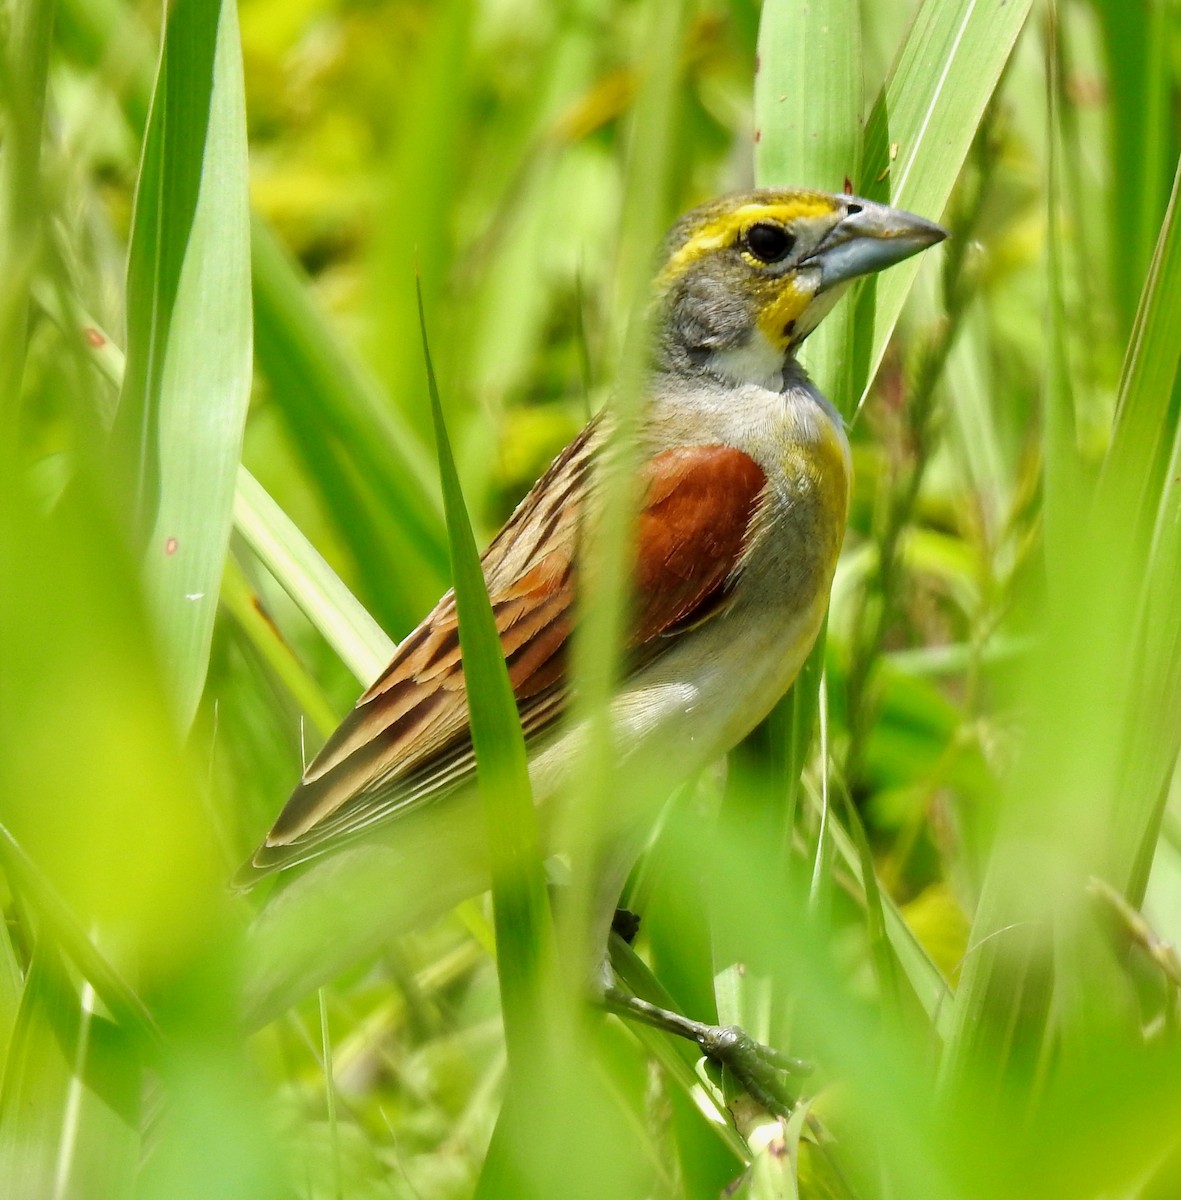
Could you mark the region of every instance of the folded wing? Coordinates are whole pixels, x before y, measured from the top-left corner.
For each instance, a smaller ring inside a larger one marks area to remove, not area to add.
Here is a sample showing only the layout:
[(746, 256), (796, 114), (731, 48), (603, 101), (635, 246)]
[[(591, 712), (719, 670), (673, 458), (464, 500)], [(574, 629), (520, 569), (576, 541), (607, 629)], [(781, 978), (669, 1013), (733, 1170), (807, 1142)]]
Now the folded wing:
[[(461, 785), (475, 773), (454, 598), (450, 591), (399, 647), (388, 667), (366, 692), (307, 769), (264, 843), (240, 874), (242, 883), (326, 851), (336, 844)], [(627, 648), (629, 669), (637, 669), (686, 631), (718, 610), (739, 567), (766, 480), (761, 468), (745, 454), (726, 445), (680, 447), (655, 455), (644, 467), (642, 508), (637, 521), (632, 622)], [(525, 736), (532, 740), (554, 725), (568, 704), (568, 652), (576, 604), (579, 537), (592, 495), (594, 454), (605, 437), (601, 424), (593, 421), (555, 462), (520, 505), (482, 558), (486, 582)]]

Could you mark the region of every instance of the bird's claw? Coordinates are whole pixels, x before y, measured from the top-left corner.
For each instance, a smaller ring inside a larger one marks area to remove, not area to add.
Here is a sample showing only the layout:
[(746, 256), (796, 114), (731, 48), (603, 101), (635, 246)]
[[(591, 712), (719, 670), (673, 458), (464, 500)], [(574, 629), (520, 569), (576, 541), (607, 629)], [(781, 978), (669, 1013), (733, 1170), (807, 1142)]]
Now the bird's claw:
[(704, 1027), (696, 1039), (706, 1057), (731, 1073), (737, 1082), (756, 1102), (776, 1116), (787, 1118), (796, 1099), (787, 1084), (790, 1078), (810, 1073), (811, 1065), (804, 1060), (788, 1056), (773, 1048), (758, 1042), (736, 1025)]

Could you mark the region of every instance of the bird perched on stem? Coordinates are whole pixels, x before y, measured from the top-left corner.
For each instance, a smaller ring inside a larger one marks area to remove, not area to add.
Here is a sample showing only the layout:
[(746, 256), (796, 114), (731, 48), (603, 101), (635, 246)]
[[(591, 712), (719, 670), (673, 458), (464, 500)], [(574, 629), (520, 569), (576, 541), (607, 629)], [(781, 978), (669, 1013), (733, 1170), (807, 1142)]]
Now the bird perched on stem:
[[(847, 517), (852, 464), (841, 418), (800, 367), (795, 353), (851, 280), (898, 262), (945, 238), (942, 228), (917, 216), (852, 196), (786, 189), (731, 195), (696, 208), (678, 220), (666, 238), (653, 292), (650, 366), (639, 425), (640, 473), (623, 675), (611, 705), (612, 728), (622, 761), (649, 752), (686, 774), (724, 754), (763, 718), (791, 684), (820, 630)], [(454, 597), (450, 592), (409, 636), (307, 769), (267, 837), (238, 877), (244, 882), (326, 855), (322, 863), (273, 895), (260, 917), (251, 1002), (259, 1018), (320, 982), (392, 933), (436, 914), (487, 885), (479, 813), (473, 811), (474, 759)], [(599, 453), (610, 435), (610, 415), (591, 420), (525, 497), (482, 557), (484, 575), (530, 755), (530, 778), (542, 806), (564, 785), (580, 732), (571, 720), (570, 644), (578, 606), (582, 533), (595, 520)], [(350, 884), (365, 902), (363, 915), (343, 912), (335, 891)], [(430, 887), (404, 887), (397, 906), (388, 896), (409, 871)]]

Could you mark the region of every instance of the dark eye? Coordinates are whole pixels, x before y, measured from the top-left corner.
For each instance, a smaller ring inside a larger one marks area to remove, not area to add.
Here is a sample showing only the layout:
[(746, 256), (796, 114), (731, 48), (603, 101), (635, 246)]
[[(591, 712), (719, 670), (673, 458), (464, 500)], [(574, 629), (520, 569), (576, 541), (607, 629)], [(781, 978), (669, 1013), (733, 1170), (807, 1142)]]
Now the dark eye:
[(757, 223), (747, 230), (745, 236), (746, 247), (754, 257), (767, 264), (780, 262), (790, 254), (795, 244), (795, 238), (779, 225), (768, 223)]

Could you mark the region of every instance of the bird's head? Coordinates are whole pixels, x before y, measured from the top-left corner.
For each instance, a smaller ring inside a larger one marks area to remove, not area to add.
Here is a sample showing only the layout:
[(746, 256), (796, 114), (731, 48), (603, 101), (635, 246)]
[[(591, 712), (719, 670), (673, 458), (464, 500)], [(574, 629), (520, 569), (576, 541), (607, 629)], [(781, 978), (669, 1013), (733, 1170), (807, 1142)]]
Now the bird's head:
[(656, 285), (655, 344), (660, 365), (673, 370), (706, 371), (729, 381), (777, 386), (786, 362), (832, 306), (848, 281), (898, 262), (946, 238), (942, 227), (909, 213), (857, 197), (795, 189), (769, 189), (720, 198), (688, 212), (676, 222), (666, 238)]

